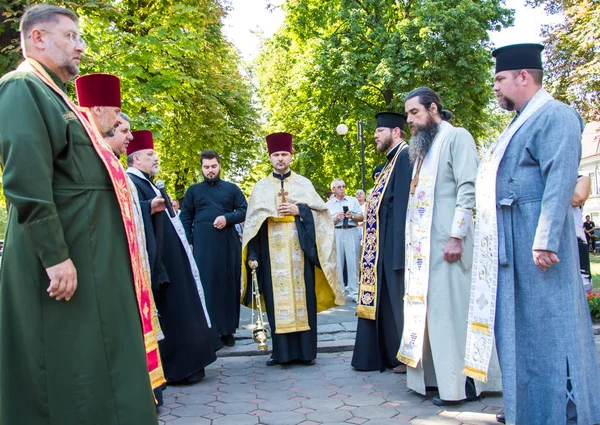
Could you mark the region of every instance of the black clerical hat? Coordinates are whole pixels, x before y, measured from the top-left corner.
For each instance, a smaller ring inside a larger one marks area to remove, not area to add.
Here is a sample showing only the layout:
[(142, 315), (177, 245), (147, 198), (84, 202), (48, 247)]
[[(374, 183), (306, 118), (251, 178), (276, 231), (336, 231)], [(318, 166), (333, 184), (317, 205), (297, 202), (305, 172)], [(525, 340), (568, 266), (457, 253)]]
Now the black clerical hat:
[(508, 70), (535, 69), (542, 69), (542, 62), (541, 53), (545, 47), (540, 44), (516, 44), (506, 46), (496, 49), (492, 53), (493, 57), (496, 58), (496, 73)]
[(390, 112), (381, 112), (376, 114), (376, 118), (377, 122), (376, 126), (377, 128), (382, 127), (396, 128), (397, 127), (404, 131), (406, 120), (406, 115), (400, 113)]

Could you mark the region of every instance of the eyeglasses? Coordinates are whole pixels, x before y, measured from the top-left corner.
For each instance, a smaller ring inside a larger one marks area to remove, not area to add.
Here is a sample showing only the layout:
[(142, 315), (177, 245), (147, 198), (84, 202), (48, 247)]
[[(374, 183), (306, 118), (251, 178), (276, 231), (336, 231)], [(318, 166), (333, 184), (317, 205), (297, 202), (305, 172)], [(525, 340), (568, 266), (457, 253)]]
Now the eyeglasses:
[(346, 186), (344, 185), (339, 185), (341, 186), (337, 186), (334, 188), (346, 188)]
[[(65, 36), (68, 37), (70, 42), (75, 45), (79, 44), (83, 49), (87, 49), (87, 42), (79, 35), (74, 32), (69, 32), (65, 33), (61, 33)], [(40, 31), (45, 32), (51, 34), (57, 34), (56, 32), (48, 31), (49, 30), (40, 29)], [(31, 35), (28, 37), (31, 38)]]

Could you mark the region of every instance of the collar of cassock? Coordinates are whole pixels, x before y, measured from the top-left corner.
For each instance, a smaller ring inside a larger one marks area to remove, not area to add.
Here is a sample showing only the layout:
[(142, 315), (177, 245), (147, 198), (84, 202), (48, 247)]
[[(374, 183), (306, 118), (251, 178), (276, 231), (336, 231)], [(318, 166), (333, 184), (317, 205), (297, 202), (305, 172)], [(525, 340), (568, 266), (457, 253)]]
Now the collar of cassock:
[(291, 175), (291, 170), (286, 173), (282, 175), (279, 174), (275, 172), (273, 172), (273, 176), (278, 179), (283, 181)]
[(399, 144), (395, 146), (392, 150), (389, 151), (386, 155), (387, 160), (390, 161), (392, 160), (396, 152), (400, 145), (400, 142)]
[(282, 175), (279, 174), (275, 172), (273, 172), (273, 176), (281, 181), (281, 186), (283, 189), (284, 185), (284, 180), (289, 177), (290, 177), (291, 173), (291, 170), (286, 173)]

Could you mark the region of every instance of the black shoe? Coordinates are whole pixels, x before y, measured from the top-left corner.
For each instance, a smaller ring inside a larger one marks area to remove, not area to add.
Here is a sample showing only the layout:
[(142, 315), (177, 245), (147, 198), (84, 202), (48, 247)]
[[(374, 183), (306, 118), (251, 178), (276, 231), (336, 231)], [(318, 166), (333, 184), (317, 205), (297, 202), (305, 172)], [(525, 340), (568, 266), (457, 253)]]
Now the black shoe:
[(316, 362), (313, 358), (312, 360), (301, 360), (300, 363), (304, 365), (308, 365), (311, 366), (316, 364)]
[(437, 406), (454, 406), (462, 404), (466, 401), (464, 400), (455, 400), (457, 401), (451, 400), (453, 401), (447, 400), (443, 400), (438, 396), (434, 396), (432, 400), (432, 403)]
[(235, 339), (233, 335), (232, 334), (229, 334), (225, 335), (221, 335), (221, 340), (225, 346), (229, 347), (233, 347), (235, 344)]
[(272, 366), (277, 365), (279, 364), (278, 360), (271, 358), (266, 362), (267, 367), (268, 366)]
[(497, 422), (502, 423), (506, 423), (505, 420), (505, 414), (503, 413), (498, 413), (496, 416), (496, 418)]

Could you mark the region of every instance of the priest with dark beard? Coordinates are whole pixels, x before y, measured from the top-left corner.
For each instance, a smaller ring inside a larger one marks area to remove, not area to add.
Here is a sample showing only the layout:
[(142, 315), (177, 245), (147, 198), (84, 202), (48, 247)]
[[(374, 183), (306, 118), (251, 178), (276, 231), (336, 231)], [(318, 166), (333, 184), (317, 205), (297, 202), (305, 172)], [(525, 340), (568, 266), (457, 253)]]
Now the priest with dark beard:
[(234, 334), (239, 324), (240, 310), (241, 258), (241, 246), (235, 225), (244, 222), (248, 203), (239, 187), (220, 178), (220, 158), (217, 152), (205, 149), (200, 156), (201, 166), (204, 182), (192, 185), (188, 189), (183, 200), (180, 217), (189, 243), (193, 248), (193, 254), (199, 270), (206, 296), (207, 306), (213, 327), (219, 335), (223, 344), (230, 347), (235, 344)]
[(359, 296), (357, 304), (358, 326), (352, 362), (354, 369), (362, 371), (383, 371), (387, 368), (393, 368), (394, 373), (406, 373), (406, 367), (396, 359), (403, 327), (403, 310), (405, 253), (405, 222), (412, 167), (409, 158), (408, 147), (405, 141), (404, 127), (406, 118), (403, 114), (384, 112), (376, 115), (377, 123), (375, 138), (378, 152), (385, 152), (387, 161), (375, 181), (375, 185), (366, 203), (366, 213), (363, 240), (363, 254), (361, 258), (361, 278), (359, 284)]
[[(421, 87), (410, 92), (405, 99), (405, 107), (412, 136), (409, 152), (414, 168), (406, 220), (406, 264), (404, 310), (404, 328), (398, 358), (408, 366), (407, 387), (424, 395), (428, 387), (437, 387), (440, 395), (433, 397), (433, 403), (439, 406), (476, 400), (484, 385), (475, 385), (472, 379), (462, 374), (464, 363), (471, 281), (471, 270), (473, 254), (473, 210), (475, 202), (475, 182), (478, 165), (478, 155), (474, 139), (466, 129), (452, 126), (449, 121), (453, 114), (443, 109), (440, 97), (431, 88)], [(487, 390), (500, 390), (499, 373), (488, 377)]]
[[(210, 328), (210, 319), (205, 305), (204, 294), (197, 267), (185, 236), (185, 232), (178, 217), (170, 217), (166, 210), (152, 215), (152, 221), (144, 221), (147, 240), (155, 240), (157, 253), (155, 261), (151, 264), (152, 274), (152, 286), (160, 323), (165, 339), (159, 342), (160, 353), (167, 383), (188, 384), (201, 380), (205, 375), (204, 368), (216, 360), (215, 350), (223, 346), (218, 343), (214, 330)], [(161, 194), (152, 181), (158, 170), (158, 158), (154, 149), (152, 133), (147, 130), (132, 132), (134, 138), (127, 147), (127, 173), (135, 185), (141, 202), (153, 199)]]

